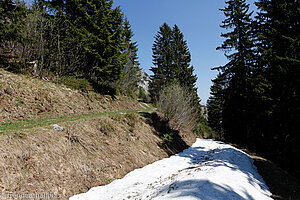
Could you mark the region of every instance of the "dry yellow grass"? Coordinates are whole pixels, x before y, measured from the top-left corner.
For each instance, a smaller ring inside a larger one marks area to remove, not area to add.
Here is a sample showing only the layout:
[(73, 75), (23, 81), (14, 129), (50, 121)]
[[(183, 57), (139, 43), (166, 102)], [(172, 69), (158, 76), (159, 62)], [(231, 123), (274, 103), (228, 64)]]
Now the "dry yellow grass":
[(119, 101), (114, 100), (109, 96), (105, 96), (92, 92), (85, 93), (80, 91), (70, 89), (63, 85), (56, 84), (51, 82), (33, 78), (22, 75), (16, 75), (0, 69), (0, 122), (13, 122), (17, 120), (23, 120), (38, 119), (42, 117), (53, 116), (59, 116), (71, 114), (81, 114), (93, 112), (110, 111), (118, 109), (128, 109), (141, 108), (139, 104), (129, 98), (124, 97), (120, 97)]
[(61, 132), (57, 132), (48, 128), (41, 128), (28, 130), (18, 133), (6, 135), (0, 135), (1, 146), (0, 149), (0, 175), (1, 173), (0, 185), (3, 193), (30, 193), (46, 191), (59, 195), (59, 199), (66, 199), (71, 196), (78, 193), (85, 192), (90, 188), (96, 186), (106, 184), (115, 179), (123, 177), (127, 173), (136, 168), (144, 166), (155, 161), (168, 156), (168, 154), (159, 146), (163, 141), (155, 133), (154, 128), (147, 124), (145, 118), (136, 114), (127, 114), (123, 115), (115, 115), (111, 117), (102, 117), (91, 120), (80, 120), (76, 122), (68, 122), (60, 125), (64, 127), (65, 131)]

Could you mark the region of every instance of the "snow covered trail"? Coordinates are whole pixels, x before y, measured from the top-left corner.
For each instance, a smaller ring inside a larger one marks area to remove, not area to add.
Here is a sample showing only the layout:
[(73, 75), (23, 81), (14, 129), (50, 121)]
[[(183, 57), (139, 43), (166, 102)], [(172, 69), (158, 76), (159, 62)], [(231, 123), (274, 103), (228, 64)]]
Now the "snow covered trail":
[(103, 200), (114, 199), (118, 200), (127, 199), (181, 199), (228, 200), (247, 199), (252, 200), (256, 199), (260, 200), (269, 199), (271, 194), (263, 179), (258, 173), (251, 157), (245, 153), (225, 143), (211, 140), (201, 139), (197, 139), (197, 141), (189, 148), (180, 153), (133, 171), (128, 174), (122, 179), (116, 180), (105, 186), (101, 186), (90, 189), (87, 193), (76, 195), (70, 198), (70, 200)]

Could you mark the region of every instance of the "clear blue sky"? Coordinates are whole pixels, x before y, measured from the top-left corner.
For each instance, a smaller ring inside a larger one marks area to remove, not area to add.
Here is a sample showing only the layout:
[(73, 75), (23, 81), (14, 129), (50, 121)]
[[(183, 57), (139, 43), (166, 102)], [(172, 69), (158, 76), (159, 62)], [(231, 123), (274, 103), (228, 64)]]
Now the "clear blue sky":
[[(223, 40), (220, 36), (221, 32), (225, 32), (219, 26), (224, 18), (224, 16), (222, 12), (217, 9), (225, 7), (225, 0), (138, 0), (114, 0), (114, 6), (120, 6), (131, 23), (134, 34), (133, 40), (137, 41), (139, 49), (138, 55), (141, 66), (150, 76), (151, 72), (148, 70), (153, 66), (152, 61), (152, 46), (154, 42), (154, 37), (157, 33), (161, 25), (165, 22), (171, 26), (177, 24), (183, 33), (188, 44), (192, 58), (191, 64), (195, 67), (195, 74), (199, 77), (197, 81), (198, 95), (202, 99), (201, 104), (205, 104), (210, 94), (211, 79), (212, 79), (216, 76), (217, 72), (211, 70), (211, 67), (223, 65), (227, 62), (223, 52), (216, 50), (216, 47), (220, 45)], [(249, 3), (253, 4), (254, 0), (249, 0)]]

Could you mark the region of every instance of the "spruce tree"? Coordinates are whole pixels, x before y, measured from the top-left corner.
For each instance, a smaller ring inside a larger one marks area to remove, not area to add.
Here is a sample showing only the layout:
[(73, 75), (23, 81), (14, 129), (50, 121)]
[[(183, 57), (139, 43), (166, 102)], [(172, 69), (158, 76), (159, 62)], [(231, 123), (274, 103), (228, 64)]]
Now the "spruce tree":
[(164, 85), (170, 83), (170, 77), (175, 78), (172, 74), (171, 68), (173, 63), (173, 55), (171, 43), (172, 41), (172, 30), (170, 26), (165, 23), (159, 28), (159, 31), (157, 35), (155, 35), (155, 39), (152, 50), (153, 52), (153, 64), (154, 66), (150, 69), (153, 73), (152, 77), (151, 75), (152, 81), (150, 87), (151, 98), (156, 101), (158, 96), (159, 91), (163, 88)]
[(125, 60), (125, 56), (122, 52), (124, 48), (123, 25), (123, 15), (119, 7), (115, 8), (112, 8), (113, 0), (100, 0), (84, 1), (68, 0), (66, 1), (48, 1), (52, 9), (57, 10), (61, 10), (64, 15), (65, 20), (69, 23), (71, 35), (72, 39), (82, 45), (86, 55), (86, 62), (83, 70), (86, 75), (85, 76), (94, 82), (109, 81), (114, 81), (121, 78)]
[(300, 70), (299, 66), (300, 62), (299, 54), (300, 50), (299, 39), (300, 25), (299, 27), (300, 13), (300, 5), (299, 1), (289, 0), (261, 0), (256, 3), (259, 10), (257, 18), (257, 23), (256, 32), (259, 56), (257, 60), (260, 66), (264, 66), (265, 76), (268, 82), (271, 86), (267, 92), (267, 95), (270, 100), (269, 104), (271, 108), (269, 114), (266, 119), (266, 123), (261, 125), (261, 129), (265, 130), (265, 140), (271, 147), (268, 153), (285, 165), (286, 168), (299, 169), (299, 164), (294, 160), (298, 160), (291, 155), (298, 155), (297, 153), (300, 149), (299, 144), (300, 140), (300, 136), (297, 125), (300, 123), (300, 97), (299, 99), (300, 91)]
[[(220, 9), (226, 17), (226, 18), (220, 28), (230, 29), (230, 32), (220, 35), (226, 39), (221, 46), (216, 49), (225, 50), (225, 54), (229, 61), (226, 65), (215, 68), (222, 73), (223, 81), (225, 86), (223, 90), (224, 94), (224, 102), (222, 114), (222, 123), (225, 133), (225, 137), (238, 141), (246, 142), (247, 138), (249, 138), (249, 120), (247, 114), (248, 107), (247, 104), (247, 99), (249, 95), (249, 83), (248, 78), (251, 73), (253, 52), (252, 54), (253, 43), (251, 39), (252, 38), (251, 25), (251, 19), (250, 17), (252, 13), (249, 13), (249, 4), (247, 4), (245, 0), (230, 0), (226, 2), (226, 6), (224, 9)], [(230, 52), (233, 51), (230, 55), (226, 52)]]
[(26, 18), (28, 11), (26, 7), (24, 2), (19, 1), (7, 0), (0, 0), (0, 67), (10, 67), (6, 69), (15, 71), (19, 71), (19, 64), (14, 63), (8, 64), (10, 56), (15, 56), (19, 57), (22, 53), (16, 50), (16, 44), (20, 44), (24, 39), (23, 33), (25, 28)]
[(195, 87), (196, 79), (197, 81), (196, 75), (193, 75), (194, 70), (193, 66), (190, 65), (191, 59), (191, 55), (189, 51), (189, 49), (187, 45), (187, 41), (185, 40), (184, 39), (183, 33), (180, 31), (179, 27), (175, 24), (172, 31), (172, 38), (173, 38), (171, 43), (173, 51), (173, 63), (172, 70), (174, 74), (173, 76), (178, 80), (182, 87), (186, 87), (191, 89), (191, 90)]
[(125, 60), (125, 64), (122, 73), (122, 77), (118, 82), (118, 86), (123, 90), (128, 92), (126, 93), (137, 93), (138, 91), (138, 82), (140, 81), (141, 69), (139, 68), (140, 62), (139, 64), (137, 52), (138, 52), (137, 42), (132, 42), (132, 38), (134, 35), (129, 22), (127, 18), (125, 18), (124, 23), (124, 32), (123, 30), (124, 38), (124, 47), (125, 47), (122, 53), (126, 58)]
[(222, 126), (223, 116), (224, 98), (224, 84), (223, 82), (224, 80), (221, 73), (219, 73), (217, 77), (213, 80), (212, 79), (213, 84), (210, 89), (211, 91), (211, 95), (208, 100), (207, 102), (208, 114), (208, 123), (211, 128), (215, 131), (221, 135), (223, 130)]
[(26, 8), (25, 3), (20, 1), (6, 0), (0, 0), (0, 47), (4, 46), (4, 42), (11, 41), (20, 41), (22, 37), (22, 32), (24, 28), (26, 21), (26, 16), (28, 12)]
[(177, 25), (172, 28), (165, 23), (160, 27), (160, 30), (155, 37), (155, 42), (153, 46), (153, 62), (154, 66), (150, 69), (153, 73), (151, 86), (152, 90), (151, 94), (154, 99), (159, 92), (163, 86), (168, 85), (174, 83), (179, 83), (183, 87), (189, 90), (189, 92), (194, 94), (195, 98), (195, 104), (200, 102), (199, 101), (196, 91), (195, 84), (197, 79), (195, 75), (193, 75), (194, 69), (190, 64), (191, 60), (191, 56), (188, 48), (187, 43), (182, 33)]

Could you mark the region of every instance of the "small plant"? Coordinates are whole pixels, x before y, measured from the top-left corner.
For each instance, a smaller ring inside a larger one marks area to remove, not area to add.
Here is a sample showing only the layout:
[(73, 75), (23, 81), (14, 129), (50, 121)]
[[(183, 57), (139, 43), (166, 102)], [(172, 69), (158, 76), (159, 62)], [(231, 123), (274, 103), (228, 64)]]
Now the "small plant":
[(172, 132), (170, 133), (164, 133), (162, 136), (162, 138), (164, 142), (165, 143), (169, 144), (173, 142), (173, 133)]
[(17, 98), (17, 103), (15, 103), (15, 106), (18, 107), (23, 105), (24, 103), (23, 99)]
[(102, 121), (102, 122), (99, 126), (99, 130), (106, 135), (110, 135), (110, 134), (115, 132), (115, 129), (113, 124), (111, 124), (113, 123), (107, 120), (104, 121)]
[(110, 184), (108, 183), (112, 182), (113, 179), (108, 177), (109, 178), (107, 178), (104, 180), (105, 184)]

